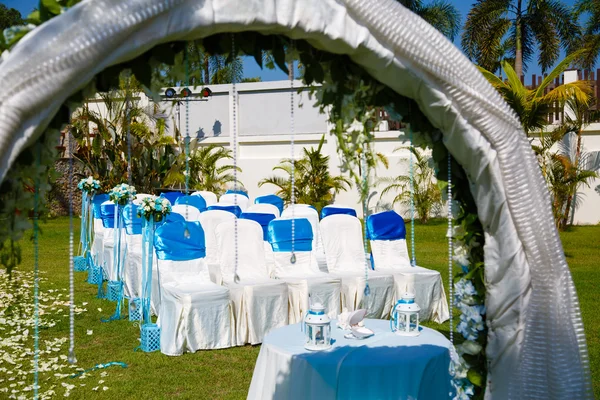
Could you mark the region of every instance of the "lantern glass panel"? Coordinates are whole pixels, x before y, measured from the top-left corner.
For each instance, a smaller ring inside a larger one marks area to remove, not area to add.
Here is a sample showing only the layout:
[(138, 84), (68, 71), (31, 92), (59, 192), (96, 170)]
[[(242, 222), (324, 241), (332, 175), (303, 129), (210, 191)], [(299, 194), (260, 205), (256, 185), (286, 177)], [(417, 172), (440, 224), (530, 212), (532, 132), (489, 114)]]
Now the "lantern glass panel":
[(406, 329), (406, 315), (404, 314), (399, 314), (397, 320), (397, 329), (401, 331), (407, 330)]
[(416, 313), (412, 313), (414, 314), (410, 314), (410, 330), (412, 331), (416, 331), (418, 328), (418, 314)]

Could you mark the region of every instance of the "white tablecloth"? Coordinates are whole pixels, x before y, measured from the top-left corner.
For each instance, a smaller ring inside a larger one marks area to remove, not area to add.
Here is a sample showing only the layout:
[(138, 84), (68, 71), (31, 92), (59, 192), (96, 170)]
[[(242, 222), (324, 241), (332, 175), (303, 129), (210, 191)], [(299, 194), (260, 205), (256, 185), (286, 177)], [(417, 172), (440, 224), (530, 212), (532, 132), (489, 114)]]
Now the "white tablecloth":
[(332, 321), (332, 336), (335, 341), (332, 348), (326, 351), (314, 352), (304, 349), (304, 336), (299, 324), (291, 325), (274, 330), (265, 337), (255, 368), (247, 399), (390, 399), (433, 400), (449, 398), (450, 386), (449, 364), (450, 360), (449, 351), (450, 342), (439, 332), (424, 327), (419, 337), (402, 337), (390, 332), (389, 321), (381, 320), (365, 320), (365, 325), (376, 333), (373, 337), (361, 341), (343, 338), (346, 332), (336, 328), (336, 321)]

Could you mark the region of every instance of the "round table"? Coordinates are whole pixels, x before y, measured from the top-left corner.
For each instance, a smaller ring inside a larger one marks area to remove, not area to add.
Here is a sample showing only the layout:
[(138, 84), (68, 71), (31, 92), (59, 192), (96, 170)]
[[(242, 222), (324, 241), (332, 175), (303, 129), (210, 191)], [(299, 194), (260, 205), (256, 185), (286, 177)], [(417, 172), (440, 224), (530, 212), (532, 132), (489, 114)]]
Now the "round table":
[(389, 321), (366, 319), (364, 325), (375, 332), (374, 336), (364, 340), (347, 339), (343, 336), (348, 332), (337, 328), (337, 321), (332, 321), (333, 347), (327, 350), (314, 352), (304, 349), (304, 335), (299, 324), (287, 326), (271, 331), (264, 339), (255, 368), (247, 399), (419, 399), (449, 399), (450, 385), (449, 365), (450, 359), (449, 351), (450, 343), (441, 333), (424, 327), (418, 337), (402, 337), (391, 332)]

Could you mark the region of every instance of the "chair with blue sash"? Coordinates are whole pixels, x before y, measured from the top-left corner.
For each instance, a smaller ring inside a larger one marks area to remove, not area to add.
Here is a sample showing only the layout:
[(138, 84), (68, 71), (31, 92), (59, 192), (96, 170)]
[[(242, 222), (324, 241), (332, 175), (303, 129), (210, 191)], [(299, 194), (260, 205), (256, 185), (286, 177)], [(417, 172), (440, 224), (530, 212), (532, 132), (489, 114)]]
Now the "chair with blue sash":
[(449, 319), (449, 310), (440, 272), (417, 266), (411, 266), (406, 241), (406, 230), (403, 218), (394, 211), (385, 211), (370, 215), (367, 219), (367, 234), (370, 241), (374, 267), (375, 271), (393, 274), (395, 283), (395, 298), (399, 299), (403, 293), (409, 292), (415, 294), (415, 300), (421, 308), (420, 315), (420, 320), (431, 320), (440, 324)]
[(241, 215), (242, 211), (241, 206), (237, 205), (222, 203), (219, 202), (208, 207), (208, 210), (220, 210), (232, 213), (235, 217), (239, 217)]
[(198, 209), (198, 211), (202, 212), (206, 211), (207, 207), (206, 203), (203, 197), (201, 196), (195, 196), (189, 195), (191, 196), (184, 196), (178, 197), (175, 203), (175, 205), (188, 205), (194, 207)]
[(198, 221), (201, 213), (199, 209), (194, 206), (185, 204), (178, 204), (172, 206), (172, 213), (176, 213), (182, 215), (186, 221), (194, 222), (192, 221)]
[(284, 202), (282, 198), (274, 194), (270, 194), (268, 195), (260, 196), (255, 198), (254, 203), (257, 204), (269, 204), (273, 205), (278, 208), (279, 212), (278, 217), (283, 212), (284, 208)]
[(271, 214), (278, 218), (281, 216), (280, 210), (275, 205), (267, 203), (257, 203), (259, 204), (254, 204), (248, 207), (245, 212)]
[(362, 225), (356, 217), (344, 214), (336, 214), (324, 218), (320, 223), (323, 242), (329, 273), (333, 276), (341, 278), (342, 282), (342, 306), (350, 311), (365, 308), (369, 318), (385, 319), (389, 317), (394, 297), (394, 279), (392, 274), (373, 271), (369, 268), (368, 277), (370, 292), (369, 296), (364, 295), (366, 285), (365, 274), (365, 267), (370, 264), (370, 256), (368, 264), (364, 248)]
[(249, 198), (249, 196), (246, 190), (240, 190), (228, 189), (225, 194), (237, 194), (245, 196), (247, 198)]
[(122, 211), (126, 235), (125, 238), (126, 249), (124, 265), (124, 288), (126, 296), (133, 298), (137, 298), (141, 296), (142, 273), (142, 219), (137, 214), (138, 206), (133, 203), (124, 206)]
[[(270, 278), (263, 249), (263, 231), (261, 226), (253, 220), (241, 219), (234, 219), (222, 223), (217, 226), (216, 233), (217, 246), (219, 254), (219, 263), (224, 284), (229, 288), (234, 307), (234, 315), (236, 323), (236, 345), (261, 343), (265, 335), (271, 330), (288, 324), (288, 288), (286, 282)], [(235, 253), (237, 243), (237, 271)], [(237, 272), (238, 280), (234, 279)], [(237, 234), (238, 240), (234, 240)]]
[(261, 226), (263, 230), (263, 246), (264, 248), (266, 262), (270, 275), (274, 267), (274, 261), (272, 248), (268, 240), (268, 226), (269, 222), (277, 217), (280, 211), (274, 206), (270, 204), (256, 204), (249, 207), (247, 211), (241, 214), (240, 218), (252, 220), (258, 222)]
[(178, 198), (181, 197), (185, 195), (183, 192), (179, 191), (166, 191), (168, 192), (163, 192), (159, 195), (169, 200), (169, 201), (173, 206)]
[(215, 193), (208, 191), (197, 191), (190, 194), (193, 196), (201, 196), (205, 201), (207, 207), (211, 205), (216, 204), (218, 201), (217, 196)]
[(95, 264), (100, 266), (104, 263), (102, 262), (104, 230), (101, 208), (101, 204), (109, 200), (109, 194), (95, 194), (92, 200), (93, 226), (93, 240), (91, 248), (91, 252), (92, 258)]
[(216, 236), (216, 230), (218, 225), (224, 222), (234, 220), (236, 219), (235, 215), (231, 212), (220, 210), (210, 210), (210, 209), (200, 215), (200, 222), (205, 234), (206, 258), (210, 274), (211, 280), (218, 284), (222, 284), (222, 278), (219, 263), (219, 257)]
[(243, 212), (248, 208), (249, 204), (249, 199), (247, 194), (234, 193), (226, 193), (219, 198), (219, 204), (236, 205), (239, 207), (242, 212)]
[(342, 214), (350, 215), (356, 217), (358, 216), (355, 209), (349, 206), (344, 205), (340, 204), (333, 204), (331, 205), (326, 205), (321, 211), (321, 219), (331, 215)]
[(161, 329), (161, 353), (174, 356), (203, 349), (214, 349), (231, 347), (233, 343), (232, 338), (234, 333), (231, 302), (228, 289), (211, 282), (205, 260), (204, 232), (199, 222), (167, 222), (157, 227), (154, 238), (154, 244), (157, 260), (157, 274), (152, 277), (158, 281), (159, 293), (152, 293), (152, 296), (159, 295), (159, 317), (157, 323)]
[[(118, 281), (116, 267), (114, 264), (114, 251), (116, 235), (115, 218), (115, 212), (117, 207), (111, 200), (101, 203), (101, 212), (104, 230), (103, 231), (103, 242), (102, 259), (101, 257), (104, 278), (110, 281)], [(120, 265), (124, 265), (123, 263), (125, 256), (126, 247), (125, 242), (125, 233), (123, 229), (121, 232), (121, 238)]]
[[(292, 219), (279, 218), (271, 221), (268, 228), (268, 238), (273, 250), (275, 267), (273, 273), (273, 277), (284, 280), (288, 284), (289, 298), (289, 320), (290, 324), (302, 322), (304, 314), (309, 310), (309, 299), (324, 304), (330, 318), (336, 318), (340, 311), (341, 280), (319, 270), (312, 250), (313, 236), (313, 230), (309, 221), (304, 218), (294, 218), (294, 237), (292, 241)], [(294, 252), (295, 262), (292, 262), (292, 245)]]
[(311, 224), (313, 232), (313, 241), (312, 245), (313, 253), (317, 261), (317, 265), (322, 272), (328, 272), (326, 259), (322, 243), (319, 221), (319, 215), (316, 209), (310, 205), (302, 204), (295, 204), (295, 205), (287, 207), (282, 214), (282, 218), (307, 218)]

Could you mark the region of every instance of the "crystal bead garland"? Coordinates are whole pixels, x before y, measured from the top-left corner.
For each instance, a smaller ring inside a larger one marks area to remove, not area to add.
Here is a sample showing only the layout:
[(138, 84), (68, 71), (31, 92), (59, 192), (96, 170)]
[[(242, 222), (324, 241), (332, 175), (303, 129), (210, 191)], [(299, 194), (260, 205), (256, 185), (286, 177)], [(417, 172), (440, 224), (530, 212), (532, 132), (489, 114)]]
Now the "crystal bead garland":
[(68, 362), (71, 364), (76, 364), (77, 360), (75, 356), (74, 347), (74, 275), (74, 246), (73, 242), (74, 234), (73, 211), (74, 174), (73, 159), (73, 152), (74, 148), (73, 143), (74, 139), (69, 129), (68, 133), (69, 145), (69, 165), (68, 169), (69, 183), (69, 343)]
[[(232, 74), (232, 115), (233, 119), (232, 123), (232, 137), (233, 141), (232, 145), (234, 169), (233, 171), (234, 183), (234, 209), (239, 205), (237, 200), (238, 192), (237, 159), (238, 154), (237, 131), (237, 96), (236, 79), (235, 74)], [(239, 260), (238, 241), (238, 219), (237, 216), (234, 220), (234, 281), (235, 283), (239, 282), (238, 267)], [(236, 61), (237, 54), (235, 44), (235, 36), (232, 32), (231, 37), (231, 54), (232, 64)]]
[(363, 147), (361, 157), (362, 168), (361, 168), (363, 175), (363, 217), (364, 227), (363, 231), (364, 249), (365, 278), (365, 284), (364, 295), (369, 297), (370, 293), (370, 288), (368, 280), (368, 271), (369, 267), (367, 259), (368, 250), (367, 235), (367, 231), (366, 226), (368, 214), (368, 175), (369, 173), (366, 152), (368, 148), (366, 143), (363, 143)]
[[(34, 189), (33, 225), (34, 268), (34, 336), (33, 334), (34, 343), (33, 376), (34, 374), (33, 395), (34, 399), (38, 399), (39, 383), (39, 304), (39, 227), (38, 223), (39, 219), (39, 192), (40, 184), (38, 176), (37, 174)], [(36, 170), (39, 169), (41, 154), (41, 147), (40, 143), (37, 143), (36, 148)]]
[(447, 232), (448, 244), (448, 253), (449, 295), (449, 335), (450, 341), (453, 345), (453, 328), (454, 330), (453, 321), (453, 231), (452, 196), (451, 160), (452, 156), (448, 151), (448, 166), (447, 164), (448, 172), (447, 182), (448, 208), (448, 228)]
[[(291, 254), (290, 263), (295, 264), (297, 259), (295, 252), (295, 204), (296, 200), (295, 195), (295, 130), (294, 107), (295, 107), (294, 92), (294, 84), (293, 61), (290, 68), (293, 68), (289, 71), (290, 87), (290, 141), (291, 163), (290, 200), (291, 212), (292, 216), (291, 223)], [(290, 46), (293, 50), (293, 41)]]
[(414, 194), (414, 168), (413, 153), (414, 149), (413, 142), (413, 134), (412, 129), (409, 124), (410, 153), (410, 157), (409, 161), (410, 169), (409, 173), (410, 183), (410, 203), (411, 225), (411, 266), (416, 266), (415, 245), (414, 221), (415, 217)]
[[(190, 153), (190, 146), (189, 123), (189, 96), (185, 96), (185, 108), (186, 112), (185, 123), (185, 129), (186, 133), (184, 141), (185, 143), (185, 193), (186, 197), (185, 218), (185, 222), (186, 226), (184, 232), (184, 236), (186, 239), (190, 239), (190, 234), (189, 230), (187, 226), (187, 222), (189, 218), (188, 211), (189, 207), (187, 197), (189, 194), (189, 187), (190, 169), (189, 165)], [(185, 88), (188, 89), (189, 83), (188, 54), (188, 50), (186, 45), (184, 52), (185, 81)]]

